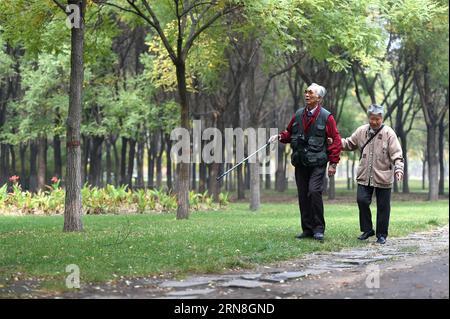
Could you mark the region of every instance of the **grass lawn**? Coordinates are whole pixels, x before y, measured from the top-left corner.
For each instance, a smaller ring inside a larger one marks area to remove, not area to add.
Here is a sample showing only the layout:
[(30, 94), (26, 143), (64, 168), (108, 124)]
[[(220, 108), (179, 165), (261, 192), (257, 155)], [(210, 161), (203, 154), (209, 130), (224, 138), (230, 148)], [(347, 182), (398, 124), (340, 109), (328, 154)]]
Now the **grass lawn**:
[[(355, 182), (354, 186), (355, 188), (347, 191), (347, 183), (346, 179), (338, 178), (335, 181), (335, 185), (336, 195), (339, 199), (340, 196), (351, 196), (356, 198), (356, 193), (357, 185)], [(428, 193), (428, 180), (425, 184), (425, 189), (422, 189), (422, 181), (417, 179), (410, 179), (409, 184), (410, 192), (417, 195), (418, 194), (423, 195), (424, 199)], [(295, 182), (290, 180), (288, 183), (288, 189), (282, 194), (295, 197), (297, 193)], [(262, 197), (273, 196), (275, 191), (272, 189), (267, 190), (263, 188), (262, 193)], [(444, 179), (444, 192), (448, 198), (449, 190), (449, 183), (448, 179)], [(400, 182), (399, 190), (400, 194), (399, 195), (403, 197), (405, 195), (402, 193), (402, 185)], [(393, 196), (395, 195), (393, 192)], [(276, 194), (279, 195), (279, 193)]]
[[(296, 258), (310, 252), (339, 250), (344, 247), (367, 245), (355, 239), (359, 233), (358, 212), (355, 204), (325, 204), (327, 228), (324, 243), (308, 240), (300, 241), (293, 238), (299, 231), (299, 213), (295, 203), (263, 204), (259, 212), (249, 212), (247, 203), (235, 203), (229, 205), (226, 210), (220, 211), (193, 213), (188, 220), (177, 221), (173, 213), (154, 215), (88, 215), (83, 218), (85, 233), (62, 233), (63, 218), (59, 216), (0, 217), (0, 285), (14, 277), (25, 278), (36, 277), (45, 278), (53, 288), (62, 288), (66, 276), (65, 269), (70, 263), (80, 266), (81, 282), (104, 281), (113, 279), (117, 276), (135, 276), (165, 274), (180, 276), (193, 272), (219, 272), (227, 269)], [(420, 201), (414, 202), (396, 202), (392, 204), (390, 236), (402, 236), (414, 231), (427, 229), (448, 223), (448, 200), (432, 203)]]

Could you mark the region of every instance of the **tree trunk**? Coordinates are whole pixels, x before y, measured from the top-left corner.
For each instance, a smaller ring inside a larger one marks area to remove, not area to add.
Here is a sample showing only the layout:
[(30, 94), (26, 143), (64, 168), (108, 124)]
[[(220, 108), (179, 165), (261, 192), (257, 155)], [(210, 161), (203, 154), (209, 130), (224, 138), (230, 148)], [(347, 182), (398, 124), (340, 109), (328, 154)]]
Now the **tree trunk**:
[(101, 171), (102, 173), (102, 145), (105, 137), (99, 136), (95, 136), (91, 138), (90, 157), (89, 177), (88, 181), (91, 186), (98, 187), (102, 187), (103, 185), (102, 176)]
[(83, 56), (84, 50), (84, 16), (86, 0), (68, 0), (69, 4), (79, 5), (82, 18), (80, 20), (80, 28), (71, 28), (71, 67), (70, 82), (69, 105), (67, 124), (67, 159), (66, 182), (66, 190), (64, 220), (64, 231), (82, 231), (83, 227), (81, 218), (82, 214), (81, 187), (81, 161), (80, 138), (81, 113), (82, 109), (82, 94), (84, 74)]
[(26, 160), (25, 156), (26, 154), (27, 144), (23, 143), (20, 144), (20, 150), (19, 152), (20, 156), (21, 174), (20, 176), (22, 180), (21, 179), (21, 184), (23, 189), (29, 189), (29, 180), (27, 180), (26, 181), (25, 176), (27, 176), (26, 171), (26, 167), (25, 169), (26, 164)]
[(81, 153), (82, 158), (81, 169), (81, 178), (82, 184), (86, 183), (88, 174), (87, 176), (88, 171), (87, 170), (89, 158), (90, 146), (90, 137), (83, 134), (82, 136), (83, 144), (83, 149)]
[(106, 185), (111, 185), (113, 184), (112, 177), (112, 165), (111, 148), (111, 144), (108, 138), (105, 142), (106, 142)]
[(38, 152), (37, 157), (37, 187), (38, 191), (43, 191), (45, 190), (46, 180), (46, 136), (42, 136), (38, 138), (37, 143)]
[(220, 167), (220, 164), (215, 162), (208, 165), (209, 167), (209, 184), (208, 186), (209, 194), (211, 194), (213, 198), (214, 202), (219, 202), (219, 195), (220, 191), (219, 184), (216, 179), (218, 175)]
[(207, 181), (207, 168), (206, 164), (202, 161), (201, 162), (199, 165), (199, 187), (198, 189), (199, 193), (204, 193), (206, 189)]
[[(10, 176), (9, 167), (8, 162), (9, 164), (9, 149), (7, 144), (0, 143), (0, 187), (7, 183)], [(11, 93), (11, 86), (9, 81), (5, 81), (4, 85), (0, 80), (0, 129), (3, 128), (6, 121), (6, 111), (7, 101)], [(22, 175), (21, 178), (25, 178)]]
[(396, 179), (394, 179), (393, 186), (393, 191), (394, 193), (398, 193), (399, 191), (398, 183)]
[(17, 175), (16, 164), (16, 158), (15, 154), (14, 145), (9, 145), (9, 149), (11, 157), (11, 163), (10, 167), (11, 175)]
[(406, 194), (410, 194), (409, 183), (409, 172), (408, 157), (408, 153), (407, 148), (408, 150), (407, 142), (407, 138), (405, 134), (401, 134), (400, 138), (404, 161), (404, 172), (402, 184), (402, 192)]
[(36, 192), (38, 188), (37, 169), (37, 161), (38, 151), (37, 142), (35, 141), (31, 141), (30, 144), (30, 169), (29, 188), (30, 192)]
[(250, 177), (250, 166), (248, 161), (246, 161), (245, 166), (245, 189), (249, 190), (250, 188), (250, 182), (251, 184)]
[(136, 151), (136, 140), (134, 139), (130, 139), (129, 142), (130, 147), (129, 148), (128, 160), (127, 175), (127, 183), (129, 188), (133, 189), (133, 178), (134, 166), (134, 162)]
[(270, 188), (271, 190), (271, 183), (270, 166), (270, 161), (268, 161), (265, 165), (265, 189), (269, 190)]
[[(177, 196), (178, 200), (177, 215), (177, 219), (187, 219), (189, 216), (189, 187), (190, 163), (179, 163), (177, 171)], [(178, 88), (181, 110), (181, 114), (180, 123), (182, 128), (189, 130), (189, 102), (186, 81), (186, 76), (185, 61), (180, 59), (176, 65), (176, 71)]]
[(164, 143), (162, 133), (160, 133), (159, 138), (159, 144), (158, 151), (156, 159), (156, 185), (157, 189), (160, 189), (162, 186), (162, 157), (164, 149)]
[(170, 152), (172, 145), (172, 141), (170, 140), (170, 136), (166, 136), (166, 146), (167, 172), (166, 170), (167, 186), (168, 190), (172, 190), (173, 188), (172, 166), (171, 154)]
[(62, 160), (61, 145), (61, 141), (59, 135), (54, 135), (53, 140), (54, 160), (54, 176), (56, 176), (59, 180), (62, 176)]
[(119, 186), (120, 182), (120, 162), (119, 155), (116, 144), (117, 138), (113, 138), (115, 139), (111, 139), (111, 143), (113, 147), (114, 161), (114, 180), (115, 186)]
[(138, 143), (137, 160), (137, 173), (136, 188), (141, 189), (145, 188), (144, 187), (144, 152), (145, 146), (143, 141), (139, 141)]
[(426, 188), (426, 182), (425, 184), (426, 178), (426, 173), (427, 155), (425, 152), (424, 157), (422, 160), (422, 190), (425, 190)]
[(10, 176), (9, 165), (9, 148), (7, 144), (0, 144), (0, 185), (1, 185), (5, 184)]
[(192, 187), (191, 185), (192, 190), (196, 191), (197, 189), (197, 184), (196, 180), (197, 176), (196, 172), (197, 166), (195, 162), (193, 163), (192, 164)]
[[(235, 171), (231, 171), (226, 177), (225, 188), (227, 192), (234, 191), (233, 184), (234, 177), (235, 175)], [(233, 166), (229, 163), (226, 163), (224, 166), (224, 170), (228, 170)]]
[(128, 139), (126, 137), (122, 137), (121, 157), (120, 166), (120, 184), (123, 185), (127, 184), (126, 167), (126, 159)]
[(250, 210), (255, 211), (259, 209), (260, 207), (260, 182), (259, 165), (259, 161), (257, 157), (256, 155), (256, 159), (255, 163), (249, 163), (250, 169)]
[(328, 199), (330, 200), (334, 200), (336, 196), (335, 195), (335, 176), (331, 176), (329, 179), (329, 186)]
[(328, 195), (329, 191), (329, 181), (328, 176), (329, 175), (325, 174), (323, 180), (323, 196)]
[(439, 149), (437, 132), (438, 134), (438, 127), (433, 126), (429, 126), (427, 130), (427, 139), (428, 161), (428, 171), (429, 189), (428, 200), (433, 201), (438, 200), (438, 188), (439, 180), (438, 182), (439, 174), (439, 161), (438, 157)]
[[(0, 187), (8, 182), (9, 173), (9, 169), (6, 164), (7, 164), (6, 158), (7, 156), (7, 145), (0, 143)], [(6, 92), (10, 86), (3, 85), (2, 86), (0, 82), (0, 128), (3, 128), (4, 124), (6, 121), (6, 110), (7, 100), (9, 97), (10, 92)], [(25, 178), (22, 175), (21, 178)]]
[(155, 166), (156, 146), (156, 142), (155, 135), (152, 135), (149, 139), (148, 144), (149, 142), (149, 148), (147, 148), (148, 164), (148, 179), (147, 184), (148, 188), (153, 189), (154, 187), (154, 170)]
[(443, 117), (443, 118), (439, 123), (439, 135), (438, 133), (439, 139), (438, 137), (439, 145), (439, 179), (438, 194), (440, 195), (444, 195), (444, 190), (445, 172), (444, 159), (445, 133), (444, 119), (446, 117)]

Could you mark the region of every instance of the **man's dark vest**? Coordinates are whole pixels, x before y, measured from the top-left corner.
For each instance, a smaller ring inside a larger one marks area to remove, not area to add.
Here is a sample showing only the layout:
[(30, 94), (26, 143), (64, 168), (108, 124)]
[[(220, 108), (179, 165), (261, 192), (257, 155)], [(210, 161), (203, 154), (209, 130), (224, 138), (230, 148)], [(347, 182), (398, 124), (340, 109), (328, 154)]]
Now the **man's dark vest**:
[(315, 121), (308, 129), (308, 131), (305, 135), (302, 118), (303, 118), (304, 107), (296, 111), (295, 120), (292, 126), (291, 139), (291, 146), (293, 150), (292, 152), (291, 161), (292, 165), (297, 166), (305, 166), (309, 167), (325, 165), (328, 161), (327, 145), (326, 140), (326, 123), (331, 113), (322, 107), (321, 107), (320, 112)]

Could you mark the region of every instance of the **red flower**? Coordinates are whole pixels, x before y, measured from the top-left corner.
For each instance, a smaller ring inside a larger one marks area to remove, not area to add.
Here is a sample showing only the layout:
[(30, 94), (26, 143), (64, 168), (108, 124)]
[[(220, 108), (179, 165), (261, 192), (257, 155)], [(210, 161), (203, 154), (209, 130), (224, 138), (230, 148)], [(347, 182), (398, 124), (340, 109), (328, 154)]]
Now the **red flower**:
[(10, 177), (9, 180), (9, 181), (13, 183), (17, 183), (19, 181), (20, 177), (15, 175), (14, 175)]
[(59, 181), (58, 177), (55, 176), (51, 178), (51, 182), (54, 183), (60, 182)]

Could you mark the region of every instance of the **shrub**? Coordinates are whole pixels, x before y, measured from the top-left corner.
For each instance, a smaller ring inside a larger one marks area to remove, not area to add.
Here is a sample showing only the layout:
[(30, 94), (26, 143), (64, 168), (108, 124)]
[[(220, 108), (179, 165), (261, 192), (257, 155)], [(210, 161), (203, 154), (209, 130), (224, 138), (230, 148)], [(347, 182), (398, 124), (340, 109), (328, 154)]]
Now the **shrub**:
[[(89, 214), (125, 213), (132, 212), (142, 213), (149, 212), (171, 212), (177, 209), (177, 196), (171, 192), (160, 189), (141, 189), (133, 191), (125, 185), (117, 187), (108, 184), (105, 188), (91, 187), (85, 183), (81, 190), (82, 201), (84, 212)], [(34, 194), (27, 191), (22, 191), (21, 186), (17, 183), (12, 184), (12, 192), (8, 193), (6, 184), (0, 188), (0, 213), (6, 214), (12, 212), (24, 214), (62, 214), (64, 210), (65, 190), (60, 187), (58, 178), (52, 178), (52, 186), (46, 186), (47, 190), (38, 192)], [(194, 210), (216, 210), (218, 205), (213, 203), (213, 199), (205, 192), (201, 194), (190, 190), (189, 195), (190, 207)], [(224, 193), (219, 196), (219, 207), (228, 204), (228, 193)]]

